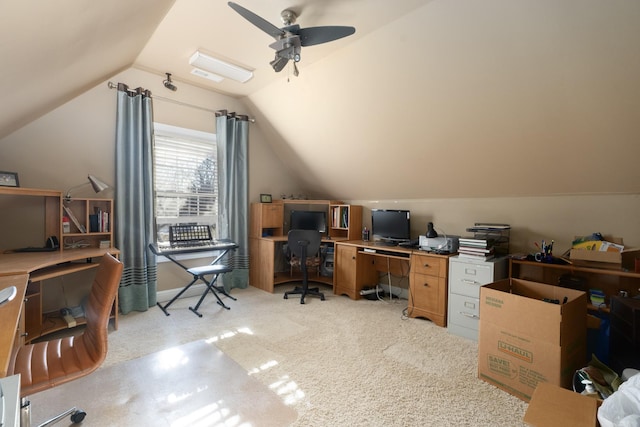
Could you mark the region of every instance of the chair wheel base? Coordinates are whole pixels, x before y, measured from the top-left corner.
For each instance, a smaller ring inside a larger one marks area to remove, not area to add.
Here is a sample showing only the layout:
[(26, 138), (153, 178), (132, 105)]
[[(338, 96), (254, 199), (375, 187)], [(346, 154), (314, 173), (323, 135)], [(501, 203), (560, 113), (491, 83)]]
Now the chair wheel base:
[(78, 409), (73, 414), (72, 413), (70, 418), (72, 422), (72, 423), (77, 424), (81, 423), (84, 419), (86, 417), (86, 413), (82, 410)]
[(309, 288), (305, 290), (303, 287), (295, 286), (294, 290), (285, 292), (283, 298), (285, 299), (289, 299), (288, 296), (291, 295), (301, 295), (300, 304), (305, 304), (304, 299), (308, 296), (314, 296), (319, 297), (321, 301), (325, 301), (325, 297), (323, 293), (319, 291), (319, 288)]

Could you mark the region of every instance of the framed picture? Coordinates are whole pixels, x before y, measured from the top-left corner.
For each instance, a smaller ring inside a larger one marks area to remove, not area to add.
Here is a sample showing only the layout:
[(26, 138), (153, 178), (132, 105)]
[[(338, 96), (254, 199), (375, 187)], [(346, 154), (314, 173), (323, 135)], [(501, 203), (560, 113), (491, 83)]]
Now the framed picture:
[(18, 174), (13, 172), (4, 172), (0, 171), (0, 186), (11, 187), (19, 187), (19, 185)]
[[(271, 194), (262, 194), (261, 193), (260, 198), (261, 203), (272, 203), (272, 198)], [(17, 177), (16, 178), (17, 180)]]

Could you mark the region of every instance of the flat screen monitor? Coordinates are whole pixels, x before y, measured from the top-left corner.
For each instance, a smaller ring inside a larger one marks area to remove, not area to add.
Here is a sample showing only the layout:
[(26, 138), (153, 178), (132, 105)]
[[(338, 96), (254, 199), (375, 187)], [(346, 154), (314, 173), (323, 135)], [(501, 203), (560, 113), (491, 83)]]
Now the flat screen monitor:
[(410, 210), (394, 210), (372, 209), (372, 233), (374, 240), (380, 240), (392, 243), (399, 243), (411, 240), (410, 231)]
[(312, 230), (316, 230), (322, 233), (327, 233), (327, 227), (326, 212), (322, 211), (314, 211), (292, 210), (290, 216), (290, 229)]

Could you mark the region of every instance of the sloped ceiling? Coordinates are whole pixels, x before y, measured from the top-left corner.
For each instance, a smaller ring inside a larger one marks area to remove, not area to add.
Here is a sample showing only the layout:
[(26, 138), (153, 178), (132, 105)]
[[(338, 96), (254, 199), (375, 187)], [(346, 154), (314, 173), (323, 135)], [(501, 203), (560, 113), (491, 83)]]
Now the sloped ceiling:
[(0, 105), (0, 138), (5, 136), (99, 83), (115, 73), (131, 66), (159, 23), (172, 5), (175, 0), (117, 0), (102, 2), (91, 2), (84, 0), (49, 1), (45, 0), (24, 1), (16, 0), (0, 1), (0, 91), (2, 98)]
[[(639, 193), (640, 119), (640, 2), (587, 0), (485, 0), (416, 0), (272, 1), (246, 0), (237, 2), (278, 26), (280, 10), (291, 7), (299, 13), (300, 26), (354, 25), (357, 34), (339, 41), (303, 49), (299, 77), (292, 77), (290, 67), (276, 74), (267, 63), (273, 59), (272, 39), (234, 12), (223, 1), (114, 1), (103, 4), (80, 1), (54, 2), (13, 0), (0, 4), (1, 77), (0, 138), (61, 103), (131, 65), (162, 75), (171, 71), (178, 86), (181, 81), (242, 98), (276, 152), (309, 192), (345, 199), (397, 199), (565, 194)], [(217, 85), (191, 75), (187, 60), (198, 48), (254, 70), (254, 78), (246, 84), (227, 81)]]
[(435, 1), (410, 13), (314, 64), (303, 79), (281, 80), (249, 96), (255, 110), (265, 115), (275, 134), (272, 140), (287, 163), (313, 187), (345, 199), (397, 199), (627, 193), (637, 194), (640, 190), (640, 169), (636, 166), (640, 153), (640, 25), (640, 2), (556, 1)]

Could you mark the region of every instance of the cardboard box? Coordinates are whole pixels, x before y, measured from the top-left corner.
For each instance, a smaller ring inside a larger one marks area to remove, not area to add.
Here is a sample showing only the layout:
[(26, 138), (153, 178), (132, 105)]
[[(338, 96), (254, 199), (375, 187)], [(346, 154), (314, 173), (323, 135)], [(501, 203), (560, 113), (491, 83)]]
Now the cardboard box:
[[(586, 365), (586, 335), (587, 297), (586, 292), (518, 279), (507, 279), (482, 286), (480, 292), (480, 308), (478, 377), (528, 402), (540, 382), (545, 382), (571, 389), (573, 373)], [(544, 301), (544, 299), (559, 300), (559, 304)], [(567, 301), (562, 303), (566, 296)]]
[(523, 420), (527, 425), (535, 427), (567, 427), (571, 426), (592, 427), (599, 426), (597, 419), (597, 411), (602, 401), (595, 398), (582, 395), (559, 387), (548, 383), (540, 383), (536, 388), (524, 416)]
[(595, 249), (590, 250), (585, 248), (572, 248), (570, 251), (570, 260), (579, 262), (588, 262), (614, 264), (618, 264), (622, 268), (632, 271), (635, 269), (635, 259), (640, 257), (640, 249), (635, 249), (629, 248), (619, 251), (612, 249), (616, 245), (623, 245), (623, 239), (618, 237), (604, 236), (605, 241), (615, 245), (604, 245), (609, 250), (599, 250), (603, 243), (596, 244)]

